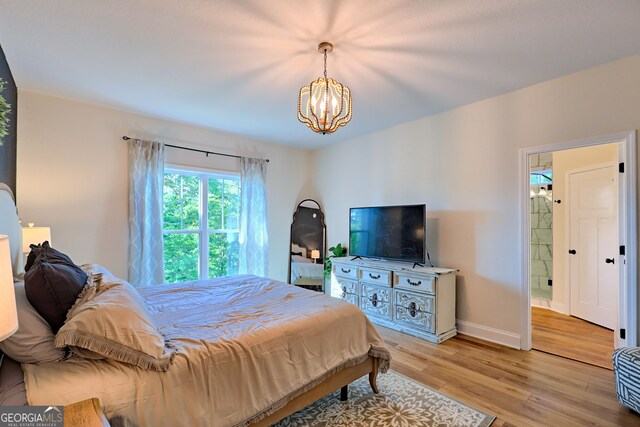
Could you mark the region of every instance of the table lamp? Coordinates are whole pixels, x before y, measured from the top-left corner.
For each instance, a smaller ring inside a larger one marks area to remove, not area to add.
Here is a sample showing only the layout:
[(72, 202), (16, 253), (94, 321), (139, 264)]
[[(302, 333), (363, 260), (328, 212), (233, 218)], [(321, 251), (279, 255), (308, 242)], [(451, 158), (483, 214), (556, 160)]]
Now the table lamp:
[(14, 286), (9, 243), (9, 239), (7, 235), (0, 235), (0, 341), (4, 340), (17, 331), (18, 327), (18, 322)]
[(50, 227), (35, 227), (33, 223), (29, 223), (27, 227), (23, 227), (23, 253), (27, 253), (30, 252), (30, 245), (33, 244), (37, 245), (42, 243), (45, 241), (49, 241), (51, 244), (51, 234)]
[(319, 250), (316, 249), (311, 251), (311, 257), (317, 264), (317, 260), (320, 258), (320, 254)]

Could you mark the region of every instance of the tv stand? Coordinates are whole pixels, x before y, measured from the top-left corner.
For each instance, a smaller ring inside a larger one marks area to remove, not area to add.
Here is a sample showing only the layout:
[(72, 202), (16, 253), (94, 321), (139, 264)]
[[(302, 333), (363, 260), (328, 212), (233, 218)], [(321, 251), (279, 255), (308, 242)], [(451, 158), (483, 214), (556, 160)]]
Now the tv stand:
[[(426, 267), (419, 263), (384, 261), (340, 257), (332, 259), (331, 285), (330, 290), (332, 296), (340, 298), (359, 307), (373, 323), (424, 339), (435, 343), (439, 343), (457, 334), (455, 310), (456, 304), (456, 269)], [(417, 264), (422, 268), (416, 269)]]
[(415, 262), (416, 263), (413, 263), (412, 269), (415, 269), (416, 266), (423, 267), (424, 267), (424, 264), (419, 263)]
[(360, 256), (354, 256), (352, 259), (351, 257), (351, 261), (354, 261), (359, 259), (362, 260), (362, 257)]

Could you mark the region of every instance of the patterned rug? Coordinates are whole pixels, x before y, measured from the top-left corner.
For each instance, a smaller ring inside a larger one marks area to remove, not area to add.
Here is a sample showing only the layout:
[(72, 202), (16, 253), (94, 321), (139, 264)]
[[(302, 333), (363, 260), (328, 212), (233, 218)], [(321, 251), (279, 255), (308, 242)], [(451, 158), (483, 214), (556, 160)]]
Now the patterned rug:
[(367, 375), (349, 385), (349, 399), (344, 402), (339, 401), (340, 390), (321, 399), (313, 404), (275, 424), (278, 427), (389, 427), (489, 427), (495, 418), (459, 402), (393, 371), (378, 375), (378, 386), (381, 392), (376, 396), (370, 388)]

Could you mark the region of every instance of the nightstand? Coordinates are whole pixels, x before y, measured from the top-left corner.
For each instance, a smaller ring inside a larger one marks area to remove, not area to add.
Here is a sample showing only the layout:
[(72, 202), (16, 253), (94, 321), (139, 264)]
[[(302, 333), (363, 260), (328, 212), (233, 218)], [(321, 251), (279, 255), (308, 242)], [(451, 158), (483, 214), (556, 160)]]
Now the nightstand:
[(98, 397), (85, 400), (64, 407), (64, 427), (111, 427), (101, 409)]

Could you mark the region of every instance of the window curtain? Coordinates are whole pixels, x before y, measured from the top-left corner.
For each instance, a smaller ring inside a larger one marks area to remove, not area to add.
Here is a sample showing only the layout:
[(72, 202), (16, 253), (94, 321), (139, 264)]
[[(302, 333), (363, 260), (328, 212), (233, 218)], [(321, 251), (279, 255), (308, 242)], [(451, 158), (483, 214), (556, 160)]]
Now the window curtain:
[(268, 244), (266, 196), (266, 161), (262, 159), (241, 158), (241, 193), (239, 239), (239, 273), (263, 276), (267, 276)]
[(164, 145), (158, 142), (133, 139), (129, 141), (130, 169), (129, 216), (129, 261), (128, 266), (129, 280), (135, 287), (164, 283), (163, 236), (162, 222), (163, 218)]

